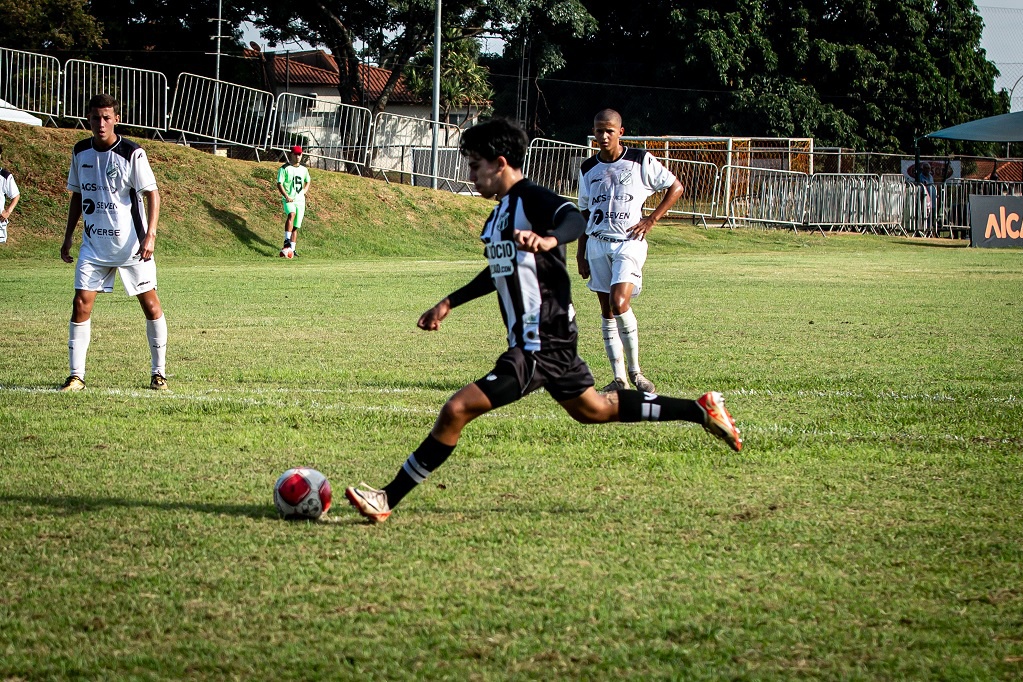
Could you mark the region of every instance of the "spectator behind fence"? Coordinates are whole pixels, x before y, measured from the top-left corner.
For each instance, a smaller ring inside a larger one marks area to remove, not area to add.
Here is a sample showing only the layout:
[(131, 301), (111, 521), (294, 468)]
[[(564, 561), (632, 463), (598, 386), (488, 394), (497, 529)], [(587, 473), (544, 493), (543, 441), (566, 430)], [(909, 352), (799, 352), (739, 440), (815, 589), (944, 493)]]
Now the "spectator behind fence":
[[(5, 243), (7, 240), (7, 230), (9, 219), (20, 199), (20, 192), (14, 177), (8, 170), (0, 166), (0, 243)], [(0, 159), (2, 159), (3, 147), (0, 145)], [(9, 205), (4, 206), (7, 199), (11, 200)]]

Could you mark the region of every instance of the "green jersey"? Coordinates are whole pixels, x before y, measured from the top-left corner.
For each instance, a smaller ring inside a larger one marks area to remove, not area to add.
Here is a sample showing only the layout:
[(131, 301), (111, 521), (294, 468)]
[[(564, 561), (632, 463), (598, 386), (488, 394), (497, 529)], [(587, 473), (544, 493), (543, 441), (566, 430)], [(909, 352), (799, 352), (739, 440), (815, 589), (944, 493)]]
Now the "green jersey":
[(278, 171), (277, 181), (284, 189), (286, 193), (296, 201), (304, 201), (305, 191), (310, 183), (310, 176), (307, 168), (301, 165), (295, 166), (288, 164), (283, 164)]

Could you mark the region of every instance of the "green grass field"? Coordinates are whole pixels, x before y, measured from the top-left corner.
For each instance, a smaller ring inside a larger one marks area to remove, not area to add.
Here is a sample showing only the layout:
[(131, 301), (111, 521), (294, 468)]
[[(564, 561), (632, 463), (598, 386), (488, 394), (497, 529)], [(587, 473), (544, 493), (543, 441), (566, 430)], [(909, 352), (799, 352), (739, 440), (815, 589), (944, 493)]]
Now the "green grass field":
[[(65, 377), (72, 270), (54, 259), (7, 260), (0, 270), (0, 679), (749, 679), (1018, 679), (1023, 673), (1023, 410), (1019, 391), (1023, 377), (1023, 263), (1018, 252), (969, 250), (941, 242), (661, 226), (648, 265), (646, 290), (636, 302), (646, 372), (664, 394), (694, 397), (707, 389), (722, 390), (747, 440), (740, 455), (689, 424), (577, 426), (543, 393), (470, 424), (453, 457), (383, 525), (366, 525), (343, 500), (344, 485), (386, 483), (426, 433), (445, 397), (488, 370), (504, 344), (496, 301), (491, 297), (457, 309), (437, 334), (416, 330), (417, 315), (480, 269), (483, 261), (457, 257), (344, 260), (166, 256), (160, 264), (161, 292), (170, 327), (170, 394), (146, 391), (149, 363), (141, 311), (120, 289), (96, 302), (86, 393), (64, 396), (51, 390)], [(321, 523), (285, 522), (275, 517), (270, 490), (278, 474), (292, 465), (314, 465), (335, 484), (335, 505)], [(577, 285), (582, 352), (602, 383), (608, 379), (593, 296)]]
[[(120, 289), (96, 302), (85, 393), (64, 396), (52, 390), (65, 379), (73, 268), (57, 259), (67, 200), (63, 185), (70, 145), (85, 133), (0, 124), (0, 142), (23, 193), (0, 264), (0, 680), (612, 679), (737, 680), (1014, 680), (1023, 677), (1023, 264), (1020, 251), (970, 250), (957, 242), (658, 225), (638, 310), (644, 370), (664, 394), (693, 397), (711, 388), (722, 391), (746, 438), (739, 455), (691, 424), (577, 426), (543, 393), (474, 421), (453, 456), (382, 525), (366, 525), (344, 502), (346, 484), (385, 484), (428, 431), (444, 399), (488, 370), (505, 345), (497, 304), (491, 296), (457, 309), (436, 334), (415, 329), (419, 314), (484, 266), (476, 238), (488, 201), (315, 172), (299, 260), (277, 260), (281, 218), (271, 185), (276, 161), (252, 164), (148, 140), (164, 202), (158, 244), (160, 291), (169, 324), (169, 394), (147, 391), (149, 359), (141, 311)], [(319, 523), (281, 521), (272, 506), (272, 485), (282, 471), (297, 464), (315, 466), (333, 481), (336, 507)], [(610, 378), (599, 333), (596, 299), (577, 284), (582, 353), (603, 385)]]

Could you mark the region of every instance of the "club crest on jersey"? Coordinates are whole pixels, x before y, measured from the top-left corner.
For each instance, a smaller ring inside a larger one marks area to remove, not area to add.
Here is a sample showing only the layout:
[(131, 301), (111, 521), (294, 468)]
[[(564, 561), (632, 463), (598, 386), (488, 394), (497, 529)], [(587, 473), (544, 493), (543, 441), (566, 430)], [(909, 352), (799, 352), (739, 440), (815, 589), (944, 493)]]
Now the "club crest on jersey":
[(632, 180), (632, 172), (630, 169), (619, 174), (619, 183), (623, 185), (631, 184)]
[(113, 165), (109, 165), (106, 170), (106, 175), (108, 179), (112, 181), (116, 180), (119, 174), (117, 167)]

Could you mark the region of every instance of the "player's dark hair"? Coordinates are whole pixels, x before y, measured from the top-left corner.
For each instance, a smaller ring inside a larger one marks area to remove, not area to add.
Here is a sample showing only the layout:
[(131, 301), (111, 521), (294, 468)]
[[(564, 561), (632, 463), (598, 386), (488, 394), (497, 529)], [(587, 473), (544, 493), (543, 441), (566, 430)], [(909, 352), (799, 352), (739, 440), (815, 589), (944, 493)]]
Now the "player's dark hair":
[(503, 156), (512, 168), (521, 169), (524, 163), (529, 144), (528, 135), (517, 125), (503, 118), (494, 118), (474, 126), (463, 132), (460, 142), (460, 153), (466, 156), (473, 153), (488, 161), (492, 162)]
[(95, 95), (89, 100), (87, 111), (91, 112), (93, 109), (112, 108), (115, 114), (119, 116), (120, 114), (120, 102), (111, 95), (103, 93)]

